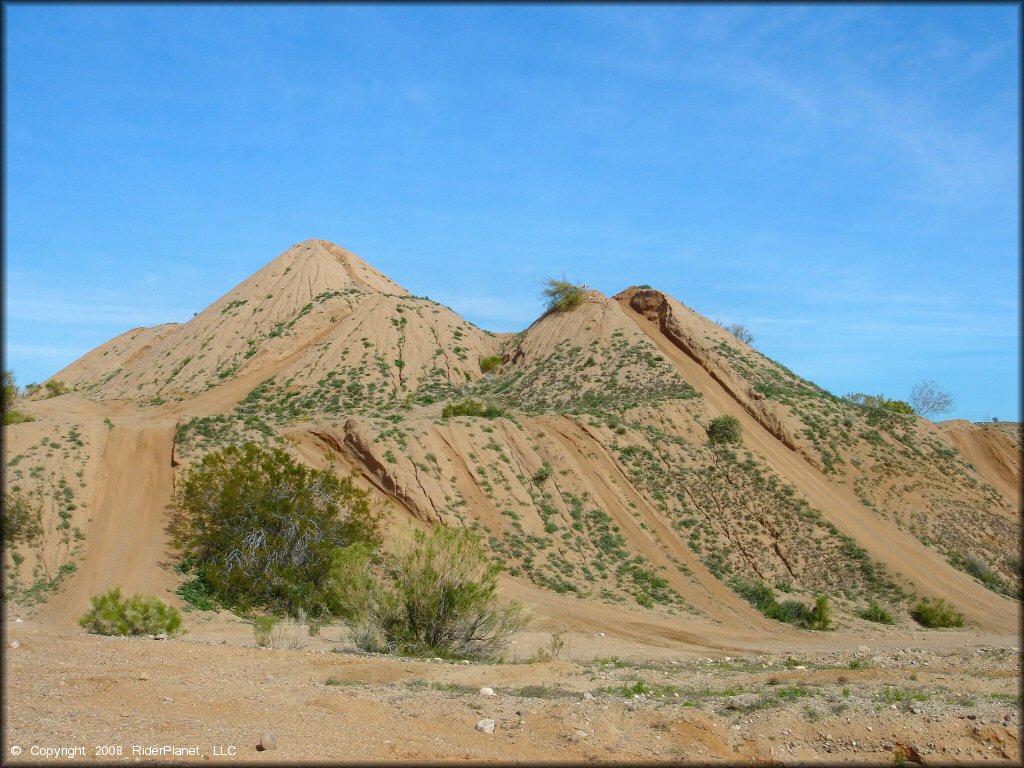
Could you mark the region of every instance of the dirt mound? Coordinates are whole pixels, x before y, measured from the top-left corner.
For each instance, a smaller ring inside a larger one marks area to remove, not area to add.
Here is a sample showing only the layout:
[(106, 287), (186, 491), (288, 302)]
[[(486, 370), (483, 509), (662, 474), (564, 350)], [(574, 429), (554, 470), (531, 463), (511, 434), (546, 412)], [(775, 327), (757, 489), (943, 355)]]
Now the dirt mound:
[[(480, 526), (495, 557), (504, 563), (503, 594), (528, 598), (542, 621), (557, 618), (593, 627), (614, 623), (639, 638), (679, 644), (741, 645), (751, 636), (797, 641), (808, 633), (767, 617), (749, 602), (755, 593), (809, 607), (817, 595), (829, 595), (838, 633), (914, 630), (910, 609), (920, 596), (945, 597), (982, 631), (1014, 631), (1018, 622), (1019, 554), (1006, 543), (1019, 540), (1019, 447), (1004, 430), (948, 425), (867, 409), (839, 399), (753, 349), (667, 294), (633, 287), (611, 299), (593, 290), (573, 310), (546, 313), (521, 334), (491, 335), (428, 299), (415, 297), (344, 249), (315, 239), (294, 246), (188, 322), (127, 331), (57, 374), (76, 393), (23, 404), (39, 420), (7, 428), (6, 469), (47, 513), (48, 541), (19, 544), (8, 556), (24, 594), (50, 597), (41, 619), (69, 627), (95, 593), (114, 586), (170, 598), (178, 580), (165, 549), (165, 510), (176, 478), (202, 453), (242, 439), (282, 446), (306, 462), (356, 472), (394, 524)], [(743, 428), (741, 445), (712, 445), (707, 428), (719, 416), (734, 416)], [(872, 601), (892, 612), (896, 629), (886, 630), (862, 617)], [(469, 399), (489, 406), (484, 416), (470, 408)]]

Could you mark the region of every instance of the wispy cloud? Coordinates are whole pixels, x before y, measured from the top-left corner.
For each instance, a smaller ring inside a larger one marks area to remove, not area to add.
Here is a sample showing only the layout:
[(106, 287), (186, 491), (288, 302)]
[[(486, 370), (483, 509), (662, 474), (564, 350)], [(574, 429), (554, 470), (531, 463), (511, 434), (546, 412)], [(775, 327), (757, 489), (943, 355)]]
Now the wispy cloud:
[(166, 322), (179, 322), (192, 317), (193, 311), (134, 301), (128, 301), (122, 296), (107, 293), (104, 297), (96, 296), (90, 300), (56, 294), (42, 295), (16, 295), (9, 297), (7, 304), (7, 316), (9, 320), (37, 323), (100, 326), (118, 326), (126, 329), (143, 325), (154, 325)]

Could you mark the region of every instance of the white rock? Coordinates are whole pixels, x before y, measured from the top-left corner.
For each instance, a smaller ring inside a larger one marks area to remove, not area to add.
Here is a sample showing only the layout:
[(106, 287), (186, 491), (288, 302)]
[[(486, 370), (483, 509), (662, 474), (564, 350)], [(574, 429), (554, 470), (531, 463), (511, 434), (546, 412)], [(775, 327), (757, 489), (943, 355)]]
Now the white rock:
[(475, 726), (478, 731), (483, 733), (490, 734), (494, 732), (495, 728), (495, 721), (492, 719), (480, 719)]
[(9, 644), (12, 649), (16, 649), (20, 647), (20, 641), (18, 640), (12, 640)]
[(266, 732), (261, 735), (259, 745), (260, 751), (267, 751), (277, 749), (277, 739), (276, 735), (270, 732)]
[(15, 623), (21, 623), (24, 621), (20, 617), (15, 619)]
[(590, 701), (595, 699), (594, 695), (589, 691), (584, 692), (584, 693), (582, 698), (585, 700)]
[(466, 665), (470, 664), (471, 663), (468, 659), (464, 659), (460, 661), (461, 664)]
[(496, 695), (495, 691), (489, 687), (482, 687), (479, 691), (480, 695), (487, 697), (495, 697)]
[(589, 734), (585, 731), (580, 729), (576, 729), (574, 733), (575, 733), (576, 738), (586, 738)]
[(594, 634), (597, 637), (605, 637), (605, 633), (603, 632), (598, 632)]

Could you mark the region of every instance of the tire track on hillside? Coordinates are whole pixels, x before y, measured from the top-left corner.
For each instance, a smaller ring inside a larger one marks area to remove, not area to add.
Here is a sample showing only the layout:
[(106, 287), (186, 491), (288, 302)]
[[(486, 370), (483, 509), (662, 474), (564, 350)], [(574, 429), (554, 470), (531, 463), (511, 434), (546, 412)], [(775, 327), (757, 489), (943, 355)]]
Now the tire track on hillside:
[(120, 425), (111, 431), (100, 469), (92, 522), (87, 529), (82, 562), (78, 571), (67, 579), (64, 587), (39, 612), (46, 621), (65, 628), (75, 627), (78, 619), (89, 607), (91, 597), (114, 587), (121, 587), (125, 596), (136, 593), (151, 594), (179, 606), (182, 602), (171, 593), (177, 580), (169, 569), (160, 566), (169, 560), (165, 508), (171, 496), (172, 481), (171, 454), (173, 427), (169, 425), (132, 427)]
[(762, 455), (771, 467), (787, 481), (797, 487), (807, 500), (844, 533), (852, 537), (875, 559), (881, 562), (923, 596), (943, 597), (955, 604), (967, 618), (978, 623), (985, 630), (1015, 633), (1019, 625), (1020, 605), (985, 588), (971, 577), (955, 569), (913, 537), (876, 513), (864, 507), (848, 488), (833, 483), (804, 460), (800, 454), (785, 446), (756, 420), (704, 368), (665, 337), (658, 325), (620, 301), (622, 312), (650, 337), (687, 382), (703, 395), (712, 416), (721, 414), (735, 416), (742, 423), (744, 444)]
[[(788, 634), (793, 631), (782, 625), (776, 626), (711, 575), (687, 547), (683, 546), (664, 520), (654, 513), (649, 504), (600, 446), (571, 417), (544, 418), (545, 425), (597, 495), (600, 507), (611, 516), (627, 537), (653, 565), (667, 567), (665, 574), (671, 584), (688, 602), (711, 618), (739, 631), (742, 635), (749, 635), (751, 629), (778, 634)], [(620, 494), (627, 495), (636, 505), (649, 531), (644, 530), (623, 503)], [(697, 590), (689, 579), (667, 555), (668, 550), (690, 568), (701, 588)], [(622, 481), (617, 487), (610, 484), (612, 476)]]

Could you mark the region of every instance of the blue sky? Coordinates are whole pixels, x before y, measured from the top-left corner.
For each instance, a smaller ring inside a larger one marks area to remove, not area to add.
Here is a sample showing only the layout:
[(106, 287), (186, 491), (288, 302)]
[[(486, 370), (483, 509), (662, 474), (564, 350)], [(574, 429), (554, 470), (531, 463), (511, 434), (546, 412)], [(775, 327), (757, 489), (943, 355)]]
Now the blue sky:
[(1019, 9), (1013, 5), (290, 6), (6, 5), (5, 365), (23, 383), (43, 380), (95, 346), (132, 327), (188, 319), (292, 244), (311, 236), (345, 245), (414, 293), (442, 301), (485, 329), (522, 330), (540, 313), (542, 278), (562, 274), (611, 294), (631, 284), (651, 283), (709, 317), (748, 325), (761, 351), (837, 394), (858, 390), (905, 398), (916, 381), (932, 379), (947, 387), (958, 403), (950, 418), (1019, 420)]

